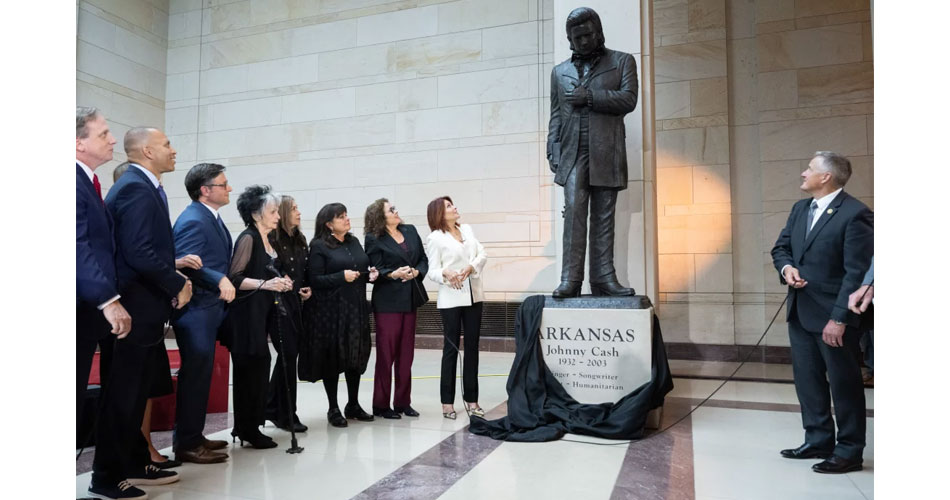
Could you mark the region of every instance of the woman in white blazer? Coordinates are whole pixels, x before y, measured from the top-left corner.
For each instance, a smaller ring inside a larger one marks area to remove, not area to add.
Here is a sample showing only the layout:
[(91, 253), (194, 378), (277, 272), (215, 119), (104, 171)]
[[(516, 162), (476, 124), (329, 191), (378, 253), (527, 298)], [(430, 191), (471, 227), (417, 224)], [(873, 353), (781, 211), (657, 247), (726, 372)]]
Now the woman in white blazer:
[(487, 260), (487, 255), (483, 246), (475, 237), (470, 226), (458, 224), (459, 214), (450, 197), (442, 196), (430, 202), (427, 209), (428, 223), (432, 231), (427, 238), (426, 251), (429, 264), (427, 278), (439, 284), (437, 304), (442, 319), (444, 334), (440, 391), (444, 418), (455, 419), (457, 414), (454, 410), (456, 367), (460, 334), (464, 329), (463, 388), (463, 400), (469, 413), (480, 417), (484, 416), (484, 411), (478, 404), (478, 347), (481, 322), (483, 294), (481, 273)]

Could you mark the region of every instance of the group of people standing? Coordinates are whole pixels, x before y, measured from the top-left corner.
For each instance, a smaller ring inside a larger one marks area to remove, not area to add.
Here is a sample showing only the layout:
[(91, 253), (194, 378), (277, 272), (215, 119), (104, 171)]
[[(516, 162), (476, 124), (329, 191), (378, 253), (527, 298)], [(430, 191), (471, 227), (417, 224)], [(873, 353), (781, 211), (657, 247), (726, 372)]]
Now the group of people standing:
[[(104, 116), (94, 108), (77, 107), (77, 424), (96, 345), (101, 350), (102, 389), (90, 494), (99, 498), (148, 498), (138, 486), (168, 484), (180, 479), (171, 469), (186, 461), (203, 464), (227, 461), (227, 441), (206, 439), (203, 432), (217, 340), (229, 349), (233, 365), (233, 440), (257, 448), (274, 448), (277, 442), (259, 430), (267, 419), (284, 430), (307, 431), (296, 412), (296, 380), (323, 381), (329, 405), (327, 419), (330, 426), (348, 427), (348, 420), (367, 421), (420, 416), (411, 405), (411, 378), (417, 309), (429, 300), (422, 281), (427, 278), (439, 284), (438, 303), (445, 333), (440, 390), (443, 417), (455, 419), (455, 374), (461, 334), (464, 330), (463, 401), (468, 414), (485, 415), (478, 403), (478, 345), (483, 295), (481, 277), (488, 256), (468, 225), (459, 224), (459, 211), (447, 195), (431, 201), (426, 212), (431, 231), (424, 246), (416, 227), (405, 223), (388, 199), (375, 200), (365, 211), (365, 250), (352, 230), (346, 205), (329, 202), (317, 212), (313, 238), (308, 242), (301, 229), (301, 213), (293, 197), (276, 195), (268, 186), (252, 185), (243, 190), (235, 203), (245, 228), (234, 240), (218, 212), (231, 201), (225, 166), (203, 162), (190, 168), (183, 183), (192, 201), (172, 225), (161, 175), (175, 169), (175, 151), (164, 133), (154, 128), (135, 127), (124, 136), (128, 168), (116, 181), (104, 201), (95, 169), (112, 159), (114, 140)], [(149, 398), (171, 392), (168, 358), (164, 343), (169, 323), (174, 329), (180, 355), (172, 459), (158, 455), (148, 440), (146, 406)], [(370, 311), (376, 323), (376, 360), (371, 414), (358, 403), (359, 377), (365, 372), (371, 352)], [(341, 412), (336, 394), (341, 373), (347, 386), (347, 403)], [(268, 338), (278, 354), (273, 373)], [(366, 284), (374, 283), (371, 303), (366, 300)]]

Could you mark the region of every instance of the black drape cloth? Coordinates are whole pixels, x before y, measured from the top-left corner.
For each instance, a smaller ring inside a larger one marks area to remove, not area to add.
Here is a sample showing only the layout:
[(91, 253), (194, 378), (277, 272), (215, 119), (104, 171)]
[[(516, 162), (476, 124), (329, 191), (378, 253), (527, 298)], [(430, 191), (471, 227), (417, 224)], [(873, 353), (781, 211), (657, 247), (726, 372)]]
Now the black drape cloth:
[(544, 364), (538, 335), (545, 299), (543, 295), (531, 296), (520, 306), (515, 320), (516, 354), (507, 384), (508, 400), (508, 416), (490, 421), (473, 416), (469, 429), (472, 433), (506, 441), (539, 442), (560, 439), (566, 432), (612, 439), (638, 439), (642, 437), (648, 411), (662, 406), (666, 394), (672, 390), (673, 384), (658, 320), (654, 314), (653, 329), (652, 376), (650, 381), (615, 403), (581, 404), (571, 397)]

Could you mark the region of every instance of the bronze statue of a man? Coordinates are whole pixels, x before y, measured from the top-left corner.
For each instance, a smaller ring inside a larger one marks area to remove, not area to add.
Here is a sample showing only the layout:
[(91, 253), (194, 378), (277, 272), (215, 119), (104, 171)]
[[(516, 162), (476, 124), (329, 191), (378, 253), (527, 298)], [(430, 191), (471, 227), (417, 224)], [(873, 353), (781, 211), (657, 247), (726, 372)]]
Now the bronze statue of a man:
[(573, 57), (554, 67), (551, 76), (551, 112), (547, 145), (547, 157), (552, 171), (556, 174), (554, 183), (563, 186), (565, 200), (561, 283), (553, 293), (554, 298), (579, 296), (583, 280), (588, 212), (590, 212), (590, 252), (589, 279), (593, 295), (629, 296), (635, 293), (632, 288), (623, 287), (618, 281), (613, 261), (615, 207), (619, 191), (627, 188), (627, 167), (624, 116), (635, 109), (639, 97), (636, 64), (632, 55), (606, 48), (600, 18), (593, 9), (583, 7), (573, 10), (568, 16), (565, 26)]

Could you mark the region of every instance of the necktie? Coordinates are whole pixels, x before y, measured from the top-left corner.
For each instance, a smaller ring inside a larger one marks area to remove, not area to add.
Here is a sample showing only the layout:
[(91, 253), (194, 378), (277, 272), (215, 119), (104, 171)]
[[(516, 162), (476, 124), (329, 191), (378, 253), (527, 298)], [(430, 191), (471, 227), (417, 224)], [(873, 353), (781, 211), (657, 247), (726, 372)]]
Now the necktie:
[(93, 176), (93, 184), (99, 198), (102, 199), (102, 195), (101, 186), (97, 175), (95, 173)]
[(226, 242), (227, 240), (227, 229), (223, 222), (219, 214), (216, 218), (218, 225), (217, 223), (219, 233)]
[(807, 219), (806, 240), (812, 229), (815, 215), (817, 211), (818, 207), (817, 201), (813, 200), (808, 213)]
[(159, 184), (158, 189), (158, 191), (166, 209), (167, 212), (169, 208), (167, 196), (161, 184)]

